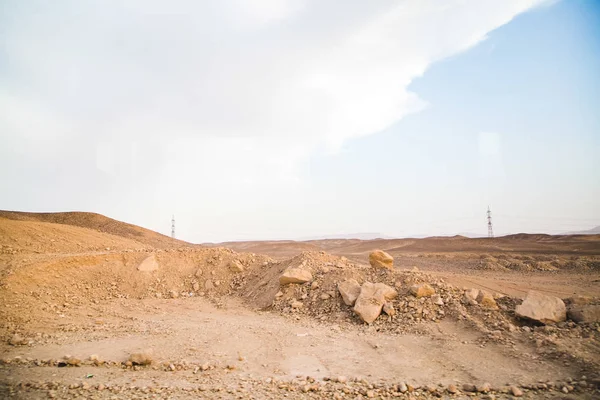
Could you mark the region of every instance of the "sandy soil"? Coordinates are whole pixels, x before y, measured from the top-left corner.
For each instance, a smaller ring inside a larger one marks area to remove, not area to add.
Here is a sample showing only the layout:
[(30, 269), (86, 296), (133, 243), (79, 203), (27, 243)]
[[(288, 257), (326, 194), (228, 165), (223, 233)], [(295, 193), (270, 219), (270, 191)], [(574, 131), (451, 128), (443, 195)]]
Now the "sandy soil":
[[(544, 326), (514, 317), (514, 306), (532, 289), (564, 299), (576, 295), (600, 297), (600, 237), (519, 237), (487, 241), (455, 238), (394, 241), (329, 241), (305, 243), (282, 242), (230, 244), (236, 251), (187, 245), (148, 232), (133, 236), (131, 226), (121, 227), (118, 222), (93, 216), (90, 227), (84, 226), (89, 217), (76, 214), (76, 223), (70, 224), (68, 214), (59, 218), (27, 214), (25, 219), (10, 213), (11, 219), (0, 220), (0, 398), (93, 398), (104, 399), (155, 398), (464, 398), (599, 398), (600, 325), (596, 323), (576, 324), (572, 322)], [(395, 317), (382, 315), (371, 325), (363, 323), (340, 298), (336, 284), (350, 276), (360, 281), (384, 282), (399, 289)], [(496, 295), (500, 310), (492, 311), (461, 304), (460, 297), (464, 288), (480, 288)], [(278, 279), (282, 272), (299, 265), (313, 271), (313, 284), (280, 286)], [(395, 256), (396, 270), (389, 272), (374, 271), (367, 261), (368, 253), (378, 247)], [(440, 307), (425, 299), (417, 301), (407, 290), (413, 283), (431, 283), (446, 303)], [(127, 364), (131, 353), (148, 353), (153, 361), (148, 367)], [(138, 271), (137, 266), (148, 257), (155, 257), (159, 269), (149, 272)], [(14, 346), (15, 333), (24, 341)]]

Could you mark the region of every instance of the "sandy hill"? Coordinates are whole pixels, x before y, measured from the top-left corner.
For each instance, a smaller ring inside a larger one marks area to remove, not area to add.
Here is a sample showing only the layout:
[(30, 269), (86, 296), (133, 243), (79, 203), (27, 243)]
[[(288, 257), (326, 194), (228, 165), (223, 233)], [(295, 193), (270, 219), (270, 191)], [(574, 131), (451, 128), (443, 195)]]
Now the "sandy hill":
[(189, 246), (190, 244), (138, 226), (115, 220), (96, 213), (77, 212), (39, 213), (0, 211), (0, 228), (4, 245), (17, 244), (17, 247), (31, 247), (44, 241), (51, 249), (53, 243), (63, 243), (67, 248), (61, 247), (60, 251), (65, 251), (69, 248), (78, 249), (84, 248), (88, 249), (109, 247), (114, 248), (139, 248), (143, 247), (166, 248)]

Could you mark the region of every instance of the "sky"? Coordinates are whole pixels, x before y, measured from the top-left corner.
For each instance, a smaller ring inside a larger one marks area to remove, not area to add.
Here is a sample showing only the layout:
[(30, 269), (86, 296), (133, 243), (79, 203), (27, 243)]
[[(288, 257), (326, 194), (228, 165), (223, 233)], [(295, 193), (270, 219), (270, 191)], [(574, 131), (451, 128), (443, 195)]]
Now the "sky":
[(600, 226), (600, 3), (593, 0), (384, 0), (375, 2), (298, 0), (161, 1), (155, 0), (59, 1), (5, 0), (0, 3), (0, 209), (40, 212), (91, 211), (168, 234), (175, 214), (177, 238), (197, 243), (237, 240), (290, 239), (372, 232), (395, 237), (487, 232), (486, 209), (491, 207), (495, 235), (522, 232), (560, 233)]

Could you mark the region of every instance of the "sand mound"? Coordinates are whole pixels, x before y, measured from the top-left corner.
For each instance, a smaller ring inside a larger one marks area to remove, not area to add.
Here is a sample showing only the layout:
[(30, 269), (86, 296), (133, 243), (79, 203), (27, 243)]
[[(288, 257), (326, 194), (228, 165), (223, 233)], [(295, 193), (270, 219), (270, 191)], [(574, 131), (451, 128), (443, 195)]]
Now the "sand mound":
[(112, 219), (96, 213), (78, 212), (36, 213), (5, 211), (0, 210), (0, 218), (11, 220), (20, 221), (42, 222), (74, 226), (89, 229), (108, 234), (134, 240), (139, 243), (158, 248), (169, 248), (178, 247), (191, 244), (186, 242), (174, 239), (150, 230), (134, 225)]

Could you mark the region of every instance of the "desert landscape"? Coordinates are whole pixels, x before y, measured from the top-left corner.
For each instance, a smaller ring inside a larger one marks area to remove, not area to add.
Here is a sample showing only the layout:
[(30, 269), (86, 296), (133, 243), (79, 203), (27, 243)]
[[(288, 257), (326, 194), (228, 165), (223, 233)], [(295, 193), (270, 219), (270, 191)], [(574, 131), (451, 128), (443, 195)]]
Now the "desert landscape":
[(235, 242), (216, 244), (191, 244), (93, 213), (28, 213), (1, 211), (0, 220), (0, 397), (20, 399), (180, 399), (203, 398), (236, 399), (474, 398), (483, 399), (535, 398), (593, 399), (600, 397), (600, 235), (557, 236), (521, 234), (496, 238), (436, 237), (421, 239), (404, 239)]

